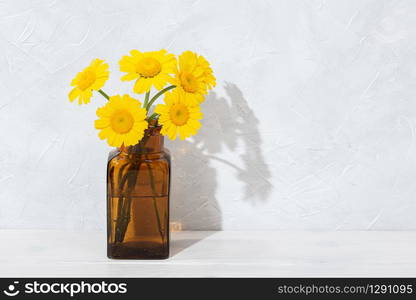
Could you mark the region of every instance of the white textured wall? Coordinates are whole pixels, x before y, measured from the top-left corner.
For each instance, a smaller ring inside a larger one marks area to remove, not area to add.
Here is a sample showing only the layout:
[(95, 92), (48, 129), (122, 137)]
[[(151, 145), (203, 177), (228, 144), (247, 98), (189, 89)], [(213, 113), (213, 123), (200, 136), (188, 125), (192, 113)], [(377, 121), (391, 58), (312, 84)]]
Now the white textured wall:
[(93, 124), (96, 108), (105, 102), (98, 94), (90, 105), (80, 107), (67, 101), (69, 82), (76, 73), (97, 56), (111, 63), (112, 76), (105, 89), (110, 93), (130, 92), (132, 83), (119, 83), (118, 59), (133, 48), (146, 51), (164, 48), (176, 53), (189, 49), (199, 52), (212, 62), (219, 84), (202, 107), (205, 114), (204, 127), (194, 141), (168, 143), (174, 158), (172, 202), (172, 219), (181, 222), (186, 229), (416, 229), (416, 1), (347, 0), (341, 1), (101, 1), (11, 1), (0, 1), (0, 228), (52, 228), (105, 229), (105, 171), (108, 146), (97, 138)]

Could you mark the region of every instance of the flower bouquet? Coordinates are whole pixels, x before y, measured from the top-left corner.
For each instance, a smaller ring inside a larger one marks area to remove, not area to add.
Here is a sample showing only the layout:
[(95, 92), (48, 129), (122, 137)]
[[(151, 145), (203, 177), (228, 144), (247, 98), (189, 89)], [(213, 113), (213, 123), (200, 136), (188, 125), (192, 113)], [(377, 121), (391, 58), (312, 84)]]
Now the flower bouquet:
[[(120, 80), (134, 82), (133, 91), (137, 94), (144, 94), (143, 102), (129, 95), (109, 95), (102, 89), (109, 77), (108, 64), (99, 59), (94, 59), (89, 66), (77, 74), (71, 83), (72, 89), (69, 94), (69, 100), (84, 104), (89, 103), (94, 92), (99, 92), (108, 102), (96, 111), (98, 118), (95, 122), (95, 128), (99, 130), (99, 139), (106, 139), (109, 145), (117, 148), (110, 152), (107, 165), (107, 253), (109, 258), (163, 259), (169, 257), (169, 210), (170, 172), (170, 155), (168, 150), (164, 148), (164, 135), (174, 141), (177, 137), (183, 140), (196, 134), (201, 126), (200, 120), (203, 116), (200, 110), (200, 106), (209, 90), (215, 86), (216, 81), (209, 63), (204, 57), (190, 51), (183, 52), (178, 58), (165, 50), (146, 52), (132, 50), (129, 55), (123, 56), (119, 62), (120, 71), (125, 73)], [(163, 103), (154, 104), (163, 96)], [(158, 91), (152, 96), (151, 90)]]

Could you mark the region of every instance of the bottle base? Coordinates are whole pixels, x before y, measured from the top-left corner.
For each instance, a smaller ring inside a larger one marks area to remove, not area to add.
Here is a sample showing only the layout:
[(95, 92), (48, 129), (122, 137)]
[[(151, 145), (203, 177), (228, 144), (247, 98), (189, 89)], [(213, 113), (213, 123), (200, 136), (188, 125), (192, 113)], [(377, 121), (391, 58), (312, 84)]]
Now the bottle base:
[(127, 243), (109, 244), (107, 250), (107, 257), (111, 259), (127, 259), (150, 260), (160, 260), (169, 258), (169, 249), (167, 246), (165, 247), (159, 243), (149, 242), (131, 242)]

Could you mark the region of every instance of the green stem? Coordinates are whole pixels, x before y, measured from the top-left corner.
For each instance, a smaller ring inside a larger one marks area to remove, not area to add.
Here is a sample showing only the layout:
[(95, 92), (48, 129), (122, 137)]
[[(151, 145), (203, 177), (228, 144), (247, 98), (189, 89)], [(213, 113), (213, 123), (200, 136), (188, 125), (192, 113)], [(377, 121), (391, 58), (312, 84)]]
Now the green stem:
[[(136, 166), (132, 163), (128, 163), (120, 168), (118, 179), (119, 189), (118, 195), (120, 195), (119, 198), (117, 210), (117, 216), (115, 230), (115, 243), (122, 243), (124, 239), (130, 219), (131, 205), (131, 196), (140, 171), (141, 163)], [(141, 148), (144, 149), (146, 144), (149, 136), (145, 135), (139, 143)], [(124, 173), (124, 168), (126, 170)], [(125, 188), (126, 183), (127, 187)]]
[[(122, 236), (124, 236), (123, 231), (123, 225), (125, 222), (124, 210), (123, 207), (125, 206), (125, 202), (127, 198), (126, 192), (124, 188), (125, 184), (127, 183), (128, 179), (129, 169), (132, 167), (128, 164), (124, 164), (119, 170), (118, 179), (118, 190), (119, 188), (117, 195), (119, 195), (119, 197), (117, 205), (117, 215), (115, 231), (115, 242), (121, 242), (123, 241)], [(126, 173), (124, 175), (124, 173), (125, 168), (126, 169)]]
[(108, 100), (111, 98), (101, 89), (99, 89), (98, 92)]
[(146, 108), (148, 111), (147, 106), (149, 99), (150, 95), (150, 91), (148, 91), (147, 93), (146, 91), (145, 98), (143, 105), (143, 108)]
[(159, 115), (157, 113), (153, 113), (148, 119), (149, 120), (153, 119)]
[[(121, 220), (120, 231), (120, 242), (123, 242), (127, 231), (128, 226), (130, 222), (132, 196), (131, 195), (136, 184), (137, 179), (139, 171), (140, 171), (140, 165), (139, 163), (137, 171), (135, 172), (129, 170), (127, 174), (125, 175), (128, 177), (127, 182), (127, 187), (126, 196), (124, 200), (121, 216), (122, 216)], [(133, 169), (133, 164), (132, 167)]]
[(159, 213), (157, 205), (156, 196), (156, 189), (155, 185), (154, 178), (151, 165), (146, 161), (146, 163), (150, 178), (150, 180), (153, 196), (152, 194), (153, 203), (157, 219), (158, 226), (158, 230), (162, 240), (163, 245), (164, 243), (164, 235), (161, 226), (161, 222)]
[(170, 85), (172, 86), (169, 86), (165, 88), (160, 91), (154, 96), (151, 99), (148, 103), (146, 109), (149, 110), (154, 102), (156, 101), (158, 97), (159, 97), (168, 91), (176, 87), (175, 85)]

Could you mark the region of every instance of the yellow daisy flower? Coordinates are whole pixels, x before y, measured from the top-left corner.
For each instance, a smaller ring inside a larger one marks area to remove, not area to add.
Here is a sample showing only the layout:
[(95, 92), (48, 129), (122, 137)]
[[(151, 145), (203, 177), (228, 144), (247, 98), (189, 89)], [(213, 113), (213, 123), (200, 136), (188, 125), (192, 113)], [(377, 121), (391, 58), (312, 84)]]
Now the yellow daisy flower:
[(201, 126), (200, 120), (201, 120), (203, 116), (199, 107), (194, 105), (188, 101), (183, 92), (175, 89), (171, 92), (166, 93), (164, 100), (165, 104), (158, 104), (155, 109), (155, 113), (160, 114), (158, 121), (162, 126), (161, 134), (166, 135), (172, 140), (176, 140), (177, 134), (183, 140), (191, 135), (195, 135)]
[(69, 94), (69, 100), (72, 102), (78, 98), (78, 104), (85, 104), (89, 103), (92, 96), (92, 91), (101, 89), (109, 77), (108, 64), (104, 63), (104, 61), (100, 59), (94, 59), (89, 66), (82, 71), (78, 73), (71, 83), (74, 87)]
[(128, 73), (121, 78), (122, 81), (129, 81), (136, 80), (134, 87), (134, 93), (141, 93), (148, 92), (153, 85), (158, 90), (160, 90), (173, 78), (169, 75), (173, 73), (176, 62), (175, 56), (173, 54), (169, 54), (166, 50), (147, 52), (141, 52), (137, 50), (130, 51), (131, 56), (123, 56), (119, 63), (121, 72), (125, 72)]
[(215, 86), (215, 78), (208, 62), (204, 57), (190, 51), (186, 51), (179, 56), (179, 69), (176, 67), (175, 73), (175, 77), (172, 83), (177, 86), (178, 89), (184, 92), (186, 98), (196, 106), (204, 101), (204, 95), (207, 94), (207, 89)]
[(141, 107), (141, 102), (127, 95), (117, 95), (111, 97), (105, 106), (102, 107), (97, 110), (97, 115), (99, 119), (95, 121), (95, 128), (100, 130), (99, 135), (100, 139), (107, 139), (108, 145), (115, 147), (135, 145), (142, 139), (144, 132), (148, 127), (148, 124), (146, 120), (146, 110)]
[(214, 75), (213, 76), (213, 71), (210, 66), (209, 62), (201, 55), (199, 55), (197, 59), (198, 59), (197, 65), (198, 64), (204, 71), (204, 76), (203, 74), (204, 80), (204, 81), (206, 84), (208, 89), (211, 89), (216, 86), (216, 79)]

